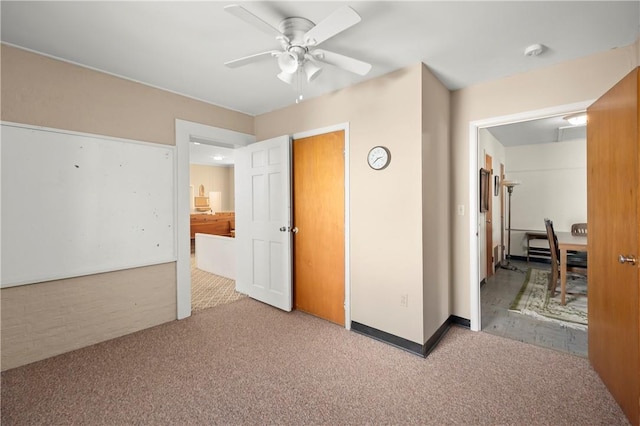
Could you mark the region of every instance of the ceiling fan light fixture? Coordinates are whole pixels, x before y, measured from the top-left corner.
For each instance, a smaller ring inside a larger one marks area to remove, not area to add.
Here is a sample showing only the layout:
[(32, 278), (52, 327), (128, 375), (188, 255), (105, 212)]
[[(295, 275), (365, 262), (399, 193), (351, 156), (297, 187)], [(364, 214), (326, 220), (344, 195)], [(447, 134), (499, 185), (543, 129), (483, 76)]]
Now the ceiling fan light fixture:
[(303, 64), (303, 68), (305, 73), (307, 77), (307, 82), (311, 82), (317, 78), (321, 73), (322, 72), (322, 68), (321, 68), (312, 62), (308, 60)]
[(298, 58), (296, 54), (291, 52), (284, 52), (278, 56), (278, 64), (281, 70), (286, 73), (292, 74), (296, 72), (299, 66)]
[(329, 51), (314, 51), (316, 47), (325, 41), (336, 36), (361, 21), (361, 17), (350, 6), (342, 6), (336, 10), (317, 24), (303, 17), (285, 17), (276, 28), (240, 5), (228, 5), (224, 10), (260, 30), (274, 37), (279, 43), (282, 50), (270, 50), (248, 56), (224, 63), (227, 67), (234, 68), (260, 61), (269, 57), (276, 57), (280, 71), (277, 77), (282, 81), (295, 87), (297, 103), (303, 100), (303, 90), (305, 85), (317, 79), (323, 68), (321, 63), (325, 63), (363, 76), (369, 72), (371, 65), (353, 58)]
[(292, 84), (294, 75), (293, 73), (289, 73), (284, 71), (280, 73), (277, 76), (280, 80), (288, 84)]

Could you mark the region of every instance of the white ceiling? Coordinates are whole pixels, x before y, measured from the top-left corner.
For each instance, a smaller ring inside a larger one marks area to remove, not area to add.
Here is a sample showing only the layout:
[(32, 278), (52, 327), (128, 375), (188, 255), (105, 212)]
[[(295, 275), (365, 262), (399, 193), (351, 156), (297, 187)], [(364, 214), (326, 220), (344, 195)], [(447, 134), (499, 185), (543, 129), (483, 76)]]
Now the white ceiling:
[(210, 145), (205, 143), (191, 142), (189, 147), (190, 155), (189, 159), (191, 164), (221, 166), (229, 166), (235, 164), (235, 152), (233, 148), (229, 148)]
[(573, 126), (565, 120), (563, 115), (515, 123), (488, 128), (488, 131), (505, 147), (536, 144), (561, 142), (578, 139), (586, 139), (586, 125)]
[[(275, 27), (286, 16), (303, 16), (317, 23), (342, 5), (350, 5), (362, 16), (361, 22), (322, 44), (322, 48), (354, 57), (372, 64), (371, 72), (363, 77), (327, 65), (318, 79), (304, 89), (305, 98), (315, 97), (423, 61), (448, 88), (454, 89), (631, 44), (639, 37), (640, 1), (581, 1), (437, 2), (433, 1), (391, 2), (354, 1), (318, 2), (238, 2)], [(278, 71), (275, 59), (234, 69), (223, 66), (223, 62), (279, 47), (278, 43), (269, 36), (224, 11), (222, 7), (233, 2), (205, 1), (88, 2), (28, 1), (1, 1), (1, 41), (256, 116), (295, 102), (295, 90), (275, 77)], [(538, 57), (523, 56), (524, 48), (533, 43), (543, 43), (548, 49)]]

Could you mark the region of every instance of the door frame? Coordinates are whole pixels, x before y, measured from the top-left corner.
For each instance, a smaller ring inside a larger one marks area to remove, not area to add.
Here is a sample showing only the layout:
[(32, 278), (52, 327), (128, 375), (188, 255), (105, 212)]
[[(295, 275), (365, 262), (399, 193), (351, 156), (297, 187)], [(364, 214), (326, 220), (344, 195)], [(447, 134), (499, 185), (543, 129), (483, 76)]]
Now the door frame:
[(176, 297), (177, 319), (183, 319), (191, 316), (191, 272), (190, 255), (191, 251), (190, 242), (190, 206), (189, 191), (190, 181), (189, 144), (192, 138), (216, 145), (238, 148), (255, 142), (255, 136), (248, 134), (188, 121), (175, 119), (175, 135), (177, 186), (175, 207), (177, 255), (176, 272)]
[[(487, 189), (489, 192), (489, 199), (488, 209), (485, 215), (485, 238), (484, 245), (487, 250), (485, 258), (485, 262), (486, 270), (485, 279), (489, 278), (495, 274), (494, 265), (495, 267), (495, 259), (493, 259), (493, 231), (494, 219), (493, 198), (494, 188), (493, 157), (485, 152), (484, 155), (484, 168), (489, 170), (489, 186)], [(491, 162), (491, 167), (487, 167), (490, 160)]]
[(479, 235), (480, 230), (478, 204), (479, 193), (478, 176), (479, 158), (481, 154), (484, 163), (484, 155), (479, 152), (478, 133), (480, 129), (500, 125), (508, 124), (570, 113), (583, 111), (596, 100), (594, 99), (584, 101), (500, 116), (492, 117), (469, 122), (469, 142), (468, 146), (469, 164), (469, 184), (469, 256), (468, 260), (469, 264), (470, 318), (470, 330), (475, 331), (481, 331), (480, 273), (480, 262)]
[(349, 249), (350, 245), (350, 201), (349, 157), (350, 148), (349, 122), (343, 123), (293, 134), (293, 140), (319, 135), (331, 132), (344, 130), (344, 236), (345, 234), (344, 249), (345, 256), (344, 287), (345, 295), (344, 299), (345, 319), (345, 329), (351, 330), (351, 293), (350, 270), (350, 253)]

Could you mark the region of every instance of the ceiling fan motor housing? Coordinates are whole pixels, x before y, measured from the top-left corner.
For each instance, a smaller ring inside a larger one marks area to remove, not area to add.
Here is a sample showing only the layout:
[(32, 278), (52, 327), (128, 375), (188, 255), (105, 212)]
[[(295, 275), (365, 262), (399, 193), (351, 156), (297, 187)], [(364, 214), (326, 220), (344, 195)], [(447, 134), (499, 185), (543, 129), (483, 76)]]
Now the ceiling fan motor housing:
[(290, 17), (282, 20), (279, 25), (279, 31), (289, 39), (289, 43), (285, 48), (289, 46), (293, 47), (296, 46), (307, 50), (303, 47), (306, 43), (304, 36), (309, 30), (315, 26), (313, 22), (305, 18), (297, 17)]
[(316, 25), (313, 22), (305, 18), (297, 17), (289, 17), (281, 21), (279, 25), (279, 29), (283, 35), (287, 37), (288, 41), (283, 39), (282, 44), (286, 52), (279, 56), (278, 61), (281, 70), (287, 73), (293, 73), (305, 62), (305, 54), (309, 51), (305, 44), (304, 35)]

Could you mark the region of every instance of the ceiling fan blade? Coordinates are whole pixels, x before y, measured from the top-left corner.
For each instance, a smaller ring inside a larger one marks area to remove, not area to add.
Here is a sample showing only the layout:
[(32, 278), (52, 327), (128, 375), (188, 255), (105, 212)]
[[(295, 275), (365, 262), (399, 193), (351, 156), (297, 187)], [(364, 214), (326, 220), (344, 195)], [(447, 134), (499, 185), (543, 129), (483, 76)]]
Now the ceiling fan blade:
[(314, 58), (318, 61), (326, 63), (360, 75), (365, 75), (371, 70), (371, 64), (346, 56), (329, 51), (319, 49), (315, 49), (311, 53)]
[(349, 6), (345, 6), (338, 9), (315, 26), (308, 31), (304, 36), (304, 41), (307, 46), (316, 46), (328, 39), (356, 24), (361, 21), (361, 17)]
[(279, 30), (239, 5), (232, 4), (224, 7), (225, 11), (248, 23), (258, 29), (277, 38), (280, 37), (288, 41), (288, 38), (282, 34)]
[(223, 64), (231, 68), (235, 68), (246, 65), (251, 63), (258, 62), (267, 58), (283, 53), (275, 50), (271, 50), (273, 51), (268, 51), (255, 54), (234, 60), (226, 62)]

